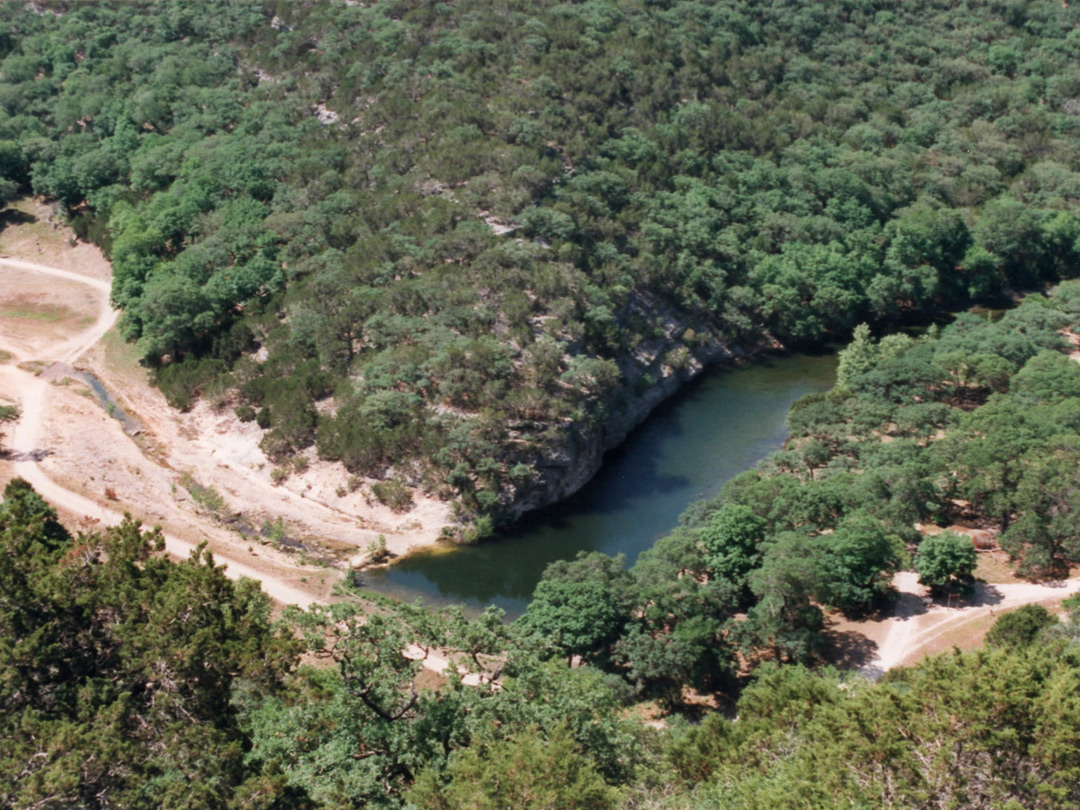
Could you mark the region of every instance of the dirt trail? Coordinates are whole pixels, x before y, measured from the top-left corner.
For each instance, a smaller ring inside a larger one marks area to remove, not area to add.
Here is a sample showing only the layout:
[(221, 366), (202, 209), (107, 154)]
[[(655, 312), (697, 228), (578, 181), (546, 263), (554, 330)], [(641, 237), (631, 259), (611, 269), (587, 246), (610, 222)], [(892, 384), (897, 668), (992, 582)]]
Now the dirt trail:
[(99, 290), (107, 296), (111, 293), (111, 286), (109, 281), (96, 278), (83, 274), (39, 264), (11, 258), (6, 256), (0, 256), (0, 266), (5, 266), (42, 273), (91, 286)]
[[(310, 448), (284, 481), (259, 446), (264, 432), (254, 423), (240, 423), (228, 393), (197, 402), (189, 413), (170, 407), (134, 354), (112, 329), (119, 315), (108, 304), (112, 268), (95, 247), (77, 242), (40, 201), (25, 199), (17, 204), (30, 218), (30, 224), (7, 225), (3, 233), (4, 251), (0, 262), (0, 302), (11, 316), (0, 323), (0, 361), (0, 400), (34, 402), (37, 423), (23, 428), (20, 447), (32, 440), (45, 474), (60, 486), (95, 501), (117, 501), (150, 523), (161, 523), (176, 536), (209, 540), (216, 555), (244, 559), (261, 570), (293, 570), (293, 580), (330, 579), (329, 571), (305, 569), (295, 548), (312, 560), (332, 561), (339, 567), (366, 562), (369, 550), (383, 539), (392, 558), (438, 541), (443, 527), (454, 522), (449, 503), (417, 495), (412, 509), (400, 515), (371, 497), (370, 480), (351, 478), (342, 465), (321, 461)], [(92, 392), (71, 373), (77, 360), (79, 370), (91, 371), (116, 405), (131, 417), (127, 426), (140, 434), (137, 444), (87, 398)], [(222, 504), (213, 510), (229, 519), (228, 527), (213, 519), (191, 485)], [(0, 484), (15, 471), (0, 458)], [(48, 378), (50, 388), (36, 390)]]
[[(12, 473), (28, 481), (40, 495), (58, 509), (82, 517), (83, 521), (104, 526), (119, 524), (124, 517), (121, 513), (65, 486), (47, 474), (41, 463), (51, 452), (43, 447), (44, 421), (51, 399), (63, 391), (53, 387), (54, 375), (37, 373), (14, 364), (0, 364), (0, 390), (13, 392), (21, 413), (10, 438), (10, 455), (13, 459)], [(48, 266), (4, 257), (0, 259), (0, 281), (3, 267), (15, 268), (88, 285), (100, 293), (97, 317), (88, 328), (56, 343), (43, 352), (27, 357), (17, 350), (11, 351), (14, 362), (36, 361), (29, 368), (63, 367), (67, 369), (99, 344), (104, 335), (115, 325), (119, 314), (109, 303), (110, 284), (106, 280)], [(215, 561), (231, 579), (248, 578), (258, 581), (266, 595), (283, 605), (293, 604), (305, 608), (327, 601), (324, 596), (295, 586), (261, 560), (243, 561), (222, 551), (219, 543), (213, 551)], [(444, 674), (454, 665), (439, 651), (408, 648), (404, 654), (433, 672)], [(176, 557), (189, 557), (198, 545), (167, 530), (164, 534), (166, 551)], [(99, 443), (108, 444), (111, 438), (107, 432), (118, 428), (107, 419), (104, 432), (95, 437)], [(466, 684), (481, 684), (480, 677), (469, 673), (463, 679)], [(95, 478), (86, 470), (81, 470), (84, 477)], [(299, 498), (295, 493), (288, 493), (286, 498)], [(88, 426), (80, 424), (79, 429), (85, 433)], [(296, 577), (296, 569), (287, 576)], [(326, 511), (338, 511), (325, 506)]]
[(60, 269), (3, 257), (0, 261), (0, 267), (11, 267), (56, 277), (90, 286), (102, 293), (100, 306), (97, 318), (92, 326), (51, 350), (54, 362), (73, 363), (95, 344), (115, 325), (120, 313), (113, 309), (109, 301), (110, 286), (108, 282)]
[(896, 665), (911, 652), (911, 639), (915, 630), (916, 618), (925, 611), (924, 590), (917, 582), (917, 573), (904, 571), (897, 573), (892, 583), (900, 593), (898, 598), (887, 636), (878, 649), (876, 658), (863, 668), (868, 674), (880, 674)]
[[(14, 359), (0, 357), (0, 401), (32, 395), (30, 378), (10, 370), (17, 363), (34, 372), (54, 363), (41, 377), (53, 378), (40, 420), (44, 471), (55, 482), (100, 503), (105, 492), (150, 523), (161, 523), (179, 537), (209, 539), (216, 554), (244, 559), (259, 569), (296, 572), (294, 579), (328, 579), (328, 571), (303, 570), (297, 554), (284, 554), (283, 548), (299, 548), (310, 557), (357, 565), (367, 560), (369, 546), (383, 538), (391, 557), (437, 542), (444, 526), (455, 523), (450, 503), (416, 493), (412, 509), (400, 515), (372, 498), (371, 480), (353, 478), (341, 464), (319, 460), (312, 448), (288, 465), (286, 480), (259, 447), (264, 432), (254, 423), (241, 423), (233, 409), (237, 403), (226, 393), (202, 399), (187, 413), (171, 408), (137, 360), (136, 352), (110, 328), (117, 320), (107, 301), (112, 275), (110, 264), (96, 247), (76, 240), (72, 232), (56, 220), (56, 212), (39, 200), (24, 198), (13, 205), (27, 215), (25, 221), (4, 227), (0, 267), (0, 303), (11, 316), (0, 322), (0, 348)], [(69, 368), (77, 358), (79, 370), (90, 370), (140, 432), (137, 444), (86, 397), (91, 393)], [(206, 510), (191, 494), (190, 482), (222, 499), (220, 514), (234, 516), (233, 531), (207, 517)], [(12, 465), (0, 458), (0, 484), (13, 473)], [(322, 410), (333, 410), (332, 400), (319, 405)]]
[[(40, 495), (53, 505), (61, 509), (90, 517), (107, 526), (119, 524), (123, 516), (117, 511), (104, 507), (85, 497), (62, 487), (47, 477), (35, 460), (16, 461), (16, 473), (31, 483)], [(225, 558), (215, 553), (215, 562), (223, 567), (227, 576), (234, 580), (244, 577), (259, 581), (264, 592), (277, 602), (284, 604), (295, 604), (306, 608), (319, 601), (311, 594), (293, 587), (287, 583), (238, 560)], [(197, 545), (165, 532), (166, 551), (176, 557), (188, 557)]]
[[(22, 477), (58, 510), (74, 514), (84, 525), (117, 526), (124, 515), (85, 494), (91, 481), (105, 483), (123, 467), (139, 482), (131, 493), (145, 510), (157, 516), (167, 515), (171, 523), (183, 527), (186, 536), (210, 540), (215, 561), (230, 579), (250, 578), (259, 582), (263, 591), (278, 603), (303, 607), (326, 603), (325, 569), (312, 567), (270, 550), (247, 547), (250, 557), (240, 558), (243, 544), (219, 526), (177, 507), (175, 495), (163, 495), (175, 476), (167, 442), (186, 445), (179, 458), (191, 460), (207, 476), (216, 469), (229, 471), (228, 485), (241, 500), (260, 497), (294, 506), (300, 519), (312, 517), (315, 531), (331, 523), (342, 535), (351, 532), (365, 520), (306, 497), (302, 492), (274, 488), (227, 458), (210, 459), (218, 450), (213, 437), (196, 436), (191, 423), (181, 423), (175, 411), (165, 405), (160, 393), (145, 386), (128, 386), (104, 361), (102, 342), (121, 314), (110, 306), (110, 270), (103, 256), (83, 245), (68, 250), (37, 237), (32, 240), (38, 252), (49, 249), (48, 259), (76, 268), (69, 270), (0, 255), (0, 291), (4, 291), (4, 270), (23, 271), (90, 287), (96, 294), (93, 323), (73, 334), (51, 334), (24, 348), (0, 335), (0, 348), (12, 355), (0, 365), (0, 393), (16, 403), (22, 412), (9, 436), (9, 474)], [(151, 461), (118, 425), (68, 387), (65, 377), (79, 360), (90, 362), (95, 374), (118, 384), (116, 393), (141, 396), (139, 415), (156, 422), (158, 448), (167, 461)], [(439, 651), (404, 651), (432, 672), (445, 673), (452, 664)], [(166, 551), (177, 557), (188, 557), (200, 544), (163, 530)], [(442, 506), (420, 503), (431, 523), (443, 522)], [(431, 539), (416, 533), (395, 539), (400, 548)], [(53, 447), (59, 447), (65, 461), (47, 472), (41, 462), (54, 460)], [(49, 299), (62, 298), (55, 286), (42, 285)], [(80, 441), (82, 453), (65, 453)], [(481, 683), (476, 676), (469, 675), (464, 683)], [(13, 239), (20, 244), (28, 240), (17, 233)], [(296, 585), (296, 580), (308, 584), (306, 589)]]
[[(31, 483), (44, 498), (60, 509), (87, 516), (105, 525), (116, 525), (122, 520), (123, 515), (51, 480), (40, 467), (42, 419), (50, 386), (47, 380), (21, 368), (6, 366), (0, 371), (14, 382), (13, 389), (19, 392), (19, 406), (22, 414), (12, 434), (11, 447), (15, 460), (14, 473)], [(119, 314), (109, 303), (109, 286), (108, 282), (59, 269), (7, 258), (0, 258), (0, 267), (13, 267), (86, 284), (100, 291), (102, 298), (98, 317), (92, 326), (52, 349), (46, 356), (34, 359), (73, 364), (102, 338), (115, 323)], [(284, 604), (296, 604), (306, 607), (317, 601), (313, 596), (243, 562), (218, 556), (217, 560), (230, 578), (247, 577), (261, 581), (263, 589), (270, 597)], [(179, 557), (189, 556), (197, 545), (170, 534), (165, 534), (166, 548), (169, 553)]]
[(883, 621), (888, 629), (884, 639), (879, 645), (874, 658), (861, 667), (860, 671), (874, 679), (895, 666), (914, 664), (924, 651), (947, 634), (957, 633), (967, 626), (1026, 604), (1060, 601), (1080, 591), (1080, 578), (1044, 583), (977, 584), (974, 595), (951, 607), (930, 601), (925, 588), (919, 585), (915, 572), (899, 572), (892, 582), (900, 594), (893, 616)]
[[(947, 635), (962, 631), (964, 627), (1026, 604), (1060, 601), (1080, 591), (1080, 577), (1049, 583), (1013, 583), (997, 584), (977, 583), (975, 595), (953, 607), (930, 602), (927, 589), (919, 585), (916, 572), (905, 571), (895, 575), (893, 583), (899, 594), (893, 615), (883, 621), (862, 623), (866, 634), (881, 637), (874, 657), (858, 669), (869, 677), (876, 678), (895, 666), (915, 663), (918, 657)], [(1060, 333), (1075, 349), (1067, 356), (1080, 363), (1080, 335), (1063, 329)], [(959, 527), (950, 527), (962, 533), (974, 534)]]
[(1068, 356), (1075, 361), (1080, 362), (1080, 334), (1077, 334), (1068, 329), (1058, 331), (1074, 349)]
[[(414, 544), (431, 542), (444, 522), (441, 503), (434, 511), (427, 503), (427, 531), (399, 531), (399, 525), (337, 509), (313, 496), (311, 482), (291, 482), (293, 488), (273, 486), (257, 443), (261, 434), (255, 425), (242, 427), (228, 408), (223, 415), (200, 403), (196, 413), (182, 415), (166, 404), (161, 392), (148, 386), (145, 371), (118, 352), (119, 340), (102, 341), (120, 318), (109, 302), (111, 272), (105, 257), (87, 245), (71, 247), (70, 234), (60, 229), (23, 231), (17, 226), (4, 229), (4, 243), (8, 250), (35, 251), (51, 264), (0, 255), (0, 298), (21, 314), (0, 324), (0, 348), (10, 355), (0, 365), (0, 399), (16, 403), (24, 415), (8, 433), (12, 451), (9, 463), (0, 458), (0, 477), (24, 476), (61, 510), (107, 524), (119, 521), (121, 515), (107, 501), (119, 501), (136, 514), (165, 527), (171, 551), (185, 556), (199, 539), (210, 542), (213, 553), (232, 570), (262, 580), (273, 597), (302, 605), (328, 593), (327, 581), (341, 578), (338, 572), (319, 567), (260, 542), (259, 528), (278, 520), (290, 539), (313, 537), (343, 557), (361, 556), (365, 545), (386, 533), (391, 552), (403, 553)], [(146, 425), (139, 445), (85, 395), (91, 392), (69, 378), (75, 364), (90, 368), (124, 409)], [(224, 512), (244, 512), (247, 540), (206, 516), (184, 487), (184, 474), (226, 500)], [(49, 316), (54, 311), (67, 313), (62, 324)], [(425, 523), (410, 513), (410, 524)]]

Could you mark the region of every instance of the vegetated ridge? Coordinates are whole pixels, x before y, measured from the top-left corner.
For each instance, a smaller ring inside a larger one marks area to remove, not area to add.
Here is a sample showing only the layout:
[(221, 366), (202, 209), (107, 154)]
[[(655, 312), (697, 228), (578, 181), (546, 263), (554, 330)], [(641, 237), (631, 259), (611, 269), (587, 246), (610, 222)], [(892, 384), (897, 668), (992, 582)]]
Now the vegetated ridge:
[(705, 363), (762, 345), (811, 343), (846, 334), (862, 319), (885, 324), (906, 314), (1030, 286), (1074, 272), (1077, 256), (1077, 10), (1053, 2), (966, 4), (948, 2), (503, 4), (467, 3), (41, 3), (0, 7), (0, 170), (8, 196), (26, 187), (63, 202), (80, 232), (107, 247), (115, 269), (113, 300), (125, 309), (123, 328), (157, 370), (157, 382), (179, 408), (201, 395), (264, 427), (263, 449), (285, 476), (306, 447), (358, 474), (386, 479), (375, 495), (398, 503), (405, 484), (453, 498), (480, 535), (500, 519), (563, 496), (586, 480), (601, 456), (651, 405)]

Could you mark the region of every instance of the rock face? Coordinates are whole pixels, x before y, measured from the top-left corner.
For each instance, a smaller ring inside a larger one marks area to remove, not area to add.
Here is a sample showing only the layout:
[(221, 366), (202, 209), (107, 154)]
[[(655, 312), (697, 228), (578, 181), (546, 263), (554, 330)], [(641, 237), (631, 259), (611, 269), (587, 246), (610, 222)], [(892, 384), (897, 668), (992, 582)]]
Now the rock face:
[(690, 323), (678, 317), (674, 310), (657, 302), (638, 298), (634, 303), (638, 312), (649, 315), (652, 322), (661, 324), (659, 336), (641, 343), (629, 357), (620, 362), (622, 381), (604, 404), (607, 414), (599, 429), (578, 425), (565, 442), (555, 447), (536, 464), (538, 475), (531, 483), (518, 489), (510, 505), (515, 516), (556, 503), (572, 495), (588, 482), (601, 467), (604, 453), (620, 444), (631, 430), (643, 422), (653, 409), (710, 366), (750, 356), (763, 350), (782, 348), (775, 340), (767, 337), (754, 346), (730, 347), (709, 331), (709, 327)]

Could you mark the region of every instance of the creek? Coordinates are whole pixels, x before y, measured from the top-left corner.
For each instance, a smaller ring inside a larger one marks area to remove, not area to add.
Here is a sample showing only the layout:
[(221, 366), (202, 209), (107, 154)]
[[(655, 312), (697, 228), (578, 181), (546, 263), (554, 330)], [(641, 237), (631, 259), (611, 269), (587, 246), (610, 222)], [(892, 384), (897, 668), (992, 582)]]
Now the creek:
[(110, 416), (120, 422), (124, 430), (128, 435), (135, 436), (142, 432), (142, 425), (124, 410), (100, 380), (90, 372), (82, 371), (74, 371), (71, 375), (89, 386), (94, 397)]
[(608, 453), (598, 474), (574, 496), (559, 504), (525, 515), (515, 526), (477, 546), (440, 545), (415, 553), (386, 569), (363, 572), (358, 585), (405, 601), (420, 598), (429, 605), (461, 604), (471, 613), (493, 603), (513, 617), (522, 613), (546, 565), (556, 560), (573, 558), (578, 551), (597, 551), (624, 555), (629, 566), (639, 554), (677, 525), (679, 515), (696, 499), (715, 495), (725, 482), (780, 447), (787, 435), (786, 414), (791, 404), (805, 394), (830, 389), (835, 378), (836, 354), (793, 354), (759, 357), (750, 365), (709, 370), (655, 410), (619, 447)]

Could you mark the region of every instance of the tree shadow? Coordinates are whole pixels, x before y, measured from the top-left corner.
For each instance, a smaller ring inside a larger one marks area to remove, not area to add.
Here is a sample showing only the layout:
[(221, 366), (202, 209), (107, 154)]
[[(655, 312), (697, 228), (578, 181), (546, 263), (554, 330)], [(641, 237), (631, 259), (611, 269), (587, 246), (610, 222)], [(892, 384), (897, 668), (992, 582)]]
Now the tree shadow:
[(891, 617), (900, 621), (906, 621), (912, 618), (926, 613), (931, 603), (926, 597), (922, 597), (917, 594), (905, 592), (900, 592), (894, 602)]
[(0, 211), (0, 229), (15, 225), (35, 223), (39, 221), (37, 217), (27, 212), (12, 208), (7, 208)]
[(52, 455), (54, 451), (47, 449), (37, 449), (29, 451), (21, 452), (8, 449), (4, 449), (0, 451), (0, 460), (15, 462), (39, 462)]
[(1035, 584), (1044, 585), (1048, 587), (1063, 587), (1070, 574), (1070, 569), (1068, 563), (1061, 559), (1054, 559), (1050, 565), (1024, 576), (1024, 579)]
[(824, 657), (827, 662), (843, 669), (861, 669), (876, 658), (878, 650), (878, 644), (861, 633), (851, 630), (833, 630), (825, 630), (822, 634), (825, 647)]
[(957, 593), (937, 595), (932, 598), (932, 605), (939, 607), (965, 608), (991, 606), (1000, 603), (1004, 597), (1000, 590), (992, 584), (981, 582), (977, 582), (970, 593)]
[(696, 725), (702, 723), (708, 715), (719, 714), (734, 722), (738, 713), (737, 708), (738, 700), (745, 685), (740, 679), (723, 687), (703, 692), (699, 692), (689, 687), (684, 687), (681, 698), (671, 702), (657, 702), (658, 712), (657, 717), (661, 719), (677, 717)]
[(905, 621), (913, 617), (926, 613), (929, 604), (925, 598), (913, 593), (896, 591), (874, 601), (869, 608), (850, 608), (839, 612), (846, 620), (859, 622), (866, 621), (880, 621), (896, 619), (901, 621)]

